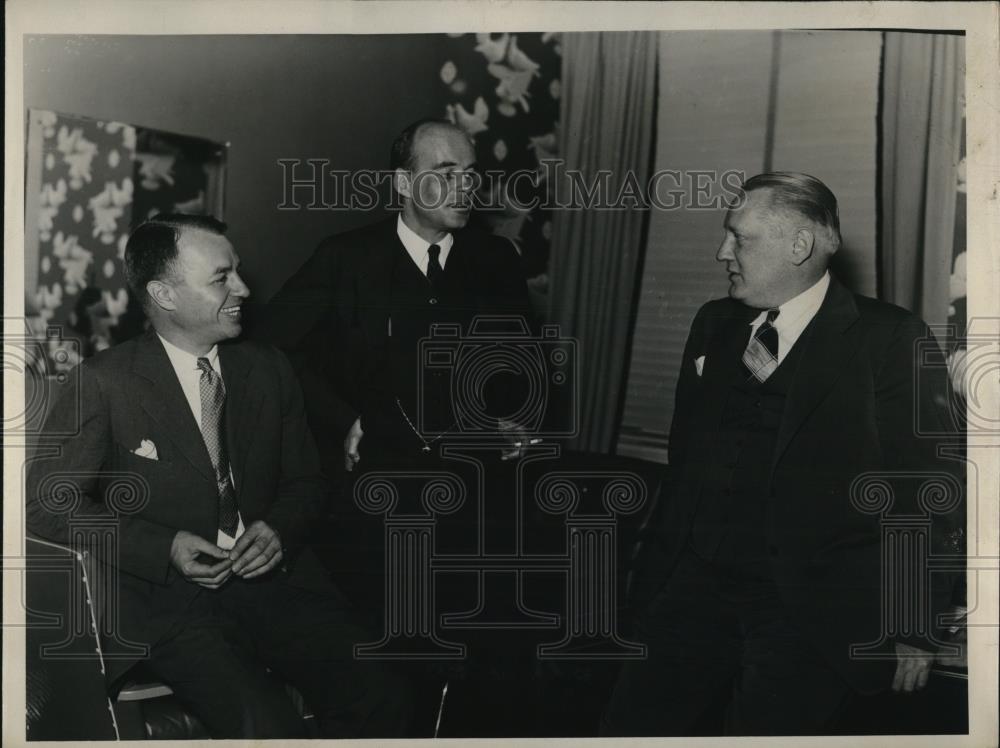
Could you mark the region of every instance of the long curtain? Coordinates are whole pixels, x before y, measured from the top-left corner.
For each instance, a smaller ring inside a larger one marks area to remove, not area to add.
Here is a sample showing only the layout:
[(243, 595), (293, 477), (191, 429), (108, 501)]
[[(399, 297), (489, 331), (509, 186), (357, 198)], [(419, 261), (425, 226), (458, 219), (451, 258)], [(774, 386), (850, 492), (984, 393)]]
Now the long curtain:
[[(577, 434), (569, 446), (591, 452), (610, 452), (614, 443), (628, 358), (628, 344), (647, 212), (631, 203), (632, 207), (609, 209), (581, 206), (555, 211), (550, 264), (549, 320), (559, 324), (563, 336), (575, 339), (577, 347)], [(564, 35), (562, 97), (559, 141), (566, 174), (578, 173), (583, 184), (593, 185), (601, 172), (610, 172), (608, 201), (613, 203), (630, 172), (644, 189), (649, 177), (654, 132), (657, 35), (651, 32), (599, 32)]]
[(931, 325), (945, 324), (949, 307), (949, 282), (952, 269), (958, 175), (963, 122), (962, 101), (964, 82), (964, 39), (959, 36), (889, 32), (885, 33), (881, 137), (882, 208), (881, 227), (881, 293), (884, 299), (914, 311)]

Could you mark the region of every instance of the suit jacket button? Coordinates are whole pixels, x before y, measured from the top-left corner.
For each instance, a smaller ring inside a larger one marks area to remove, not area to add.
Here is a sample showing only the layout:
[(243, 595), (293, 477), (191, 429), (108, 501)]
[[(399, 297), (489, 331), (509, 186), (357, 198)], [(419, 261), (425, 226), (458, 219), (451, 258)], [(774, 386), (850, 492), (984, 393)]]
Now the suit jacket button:
[(432, 298), (429, 299), (429, 303), (433, 305), (437, 303), (437, 299), (432, 297)]
[(771, 557), (777, 557), (779, 554), (778, 548), (773, 545), (768, 545), (768, 552)]

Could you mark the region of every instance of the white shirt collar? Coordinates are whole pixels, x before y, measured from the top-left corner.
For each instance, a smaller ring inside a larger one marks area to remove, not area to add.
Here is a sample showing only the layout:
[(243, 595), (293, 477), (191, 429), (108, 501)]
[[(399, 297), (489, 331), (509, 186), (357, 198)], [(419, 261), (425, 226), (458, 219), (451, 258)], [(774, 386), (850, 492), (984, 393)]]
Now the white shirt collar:
[[(779, 314), (774, 323), (779, 339), (778, 362), (782, 361), (816, 314), (822, 304), (830, 284), (830, 275), (828, 270), (815, 284), (778, 307)], [(755, 334), (757, 329), (766, 319), (767, 310), (760, 313), (751, 323), (751, 335)]]
[[(200, 357), (192, 354), (176, 346), (157, 333), (157, 336), (163, 345), (173, 367), (179, 378), (183, 379), (185, 375), (181, 372), (199, 372), (197, 361)], [(210, 351), (203, 357), (208, 359), (214, 370), (221, 375), (218, 359), (218, 346), (214, 345)]]
[[(411, 258), (424, 275), (426, 275), (429, 260), (428, 249), (431, 243), (423, 239), (405, 224), (400, 213), (397, 218), (397, 234), (404, 247)], [(442, 240), (436, 243), (440, 248), (439, 260), (441, 267), (445, 268), (446, 260), (454, 242), (454, 236), (449, 232)]]

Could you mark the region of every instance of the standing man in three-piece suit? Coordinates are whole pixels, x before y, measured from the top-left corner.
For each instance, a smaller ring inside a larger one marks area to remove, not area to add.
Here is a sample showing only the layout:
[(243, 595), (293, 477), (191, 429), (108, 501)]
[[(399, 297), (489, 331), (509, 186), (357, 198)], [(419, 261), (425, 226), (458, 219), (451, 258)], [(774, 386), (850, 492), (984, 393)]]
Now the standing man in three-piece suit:
[[(305, 728), (281, 681), (296, 685), (315, 715), (320, 734), (334, 738), (402, 735), (409, 712), (404, 687), (375, 664), (354, 662), (352, 646), (371, 637), (351, 623), (348, 607), (304, 545), (308, 530), (320, 514), (325, 492), (317, 452), (306, 423), (300, 388), (285, 355), (267, 346), (229, 340), (241, 334), (241, 308), (250, 291), (239, 275), (239, 260), (220, 223), (208, 217), (169, 215), (148, 220), (131, 235), (125, 251), (126, 273), (136, 298), (141, 299), (153, 330), (82, 363), (77, 383), (56, 403), (46, 428), (61, 435), (79, 418), (79, 433), (60, 439), (58, 455), (33, 463), (28, 476), (26, 514), (30, 533), (67, 543), (73, 518), (59, 511), (61, 497), (49, 475), (71, 481), (78, 496), (76, 519), (110, 514), (106, 493), (123, 474), (138, 484), (141, 502), (118, 518), (115, 551), (100, 560), (119, 567), (118, 636), (150, 647), (146, 666), (192, 709), (214, 737), (239, 738), (303, 737)], [(112, 661), (109, 676), (115, 682), (133, 662)]]
[[(427, 464), (422, 455), (437, 454), (440, 437), (456, 430), (449, 371), (424, 369), (418, 346), (436, 324), (458, 325), (464, 335), (475, 315), (529, 316), (529, 296), (514, 247), (507, 240), (467, 228), (476, 180), (475, 152), (467, 134), (447, 121), (422, 120), (407, 127), (393, 143), (390, 159), (394, 188), (403, 206), (396, 216), (367, 227), (324, 239), (310, 258), (270, 302), (256, 333), (288, 352), (302, 381), (310, 422), (319, 444), (322, 458), (331, 475), (341, 466), (350, 472), (360, 462), (396, 465), (407, 463)], [(497, 427), (511, 437), (506, 457), (516, 457), (521, 434), (514, 424), (502, 421)]]
[[(350, 475), (374, 471), (395, 474), (463, 471), (462, 463), (442, 458), (442, 447), (464, 428), (457, 417), (453, 386), (463, 391), (488, 424), (478, 436), (498, 440), (500, 460), (518, 458), (528, 437), (520, 424), (506, 417), (520, 406), (518, 380), (502, 372), (488, 379), (480, 393), (473, 382), (455, 382), (460, 373), (449, 366), (429, 367), (421, 357), (421, 341), (443, 326), (459, 332), (446, 345), (462, 347), (476, 316), (529, 317), (529, 297), (515, 248), (506, 240), (467, 227), (477, 180), (474, 148), (467, 134), (447, 121), (421, 120), (402, 130), (389, 151), (394, 189), (403, 207), (393, 218), (323, 240), (310, 258), (271, 300), (254, 334), (286, 350), (302, 383), (308, 416), (326, 471), (344, 486), (330, 507), (337, 520), (327, 558), (335, 577), (375, 627), (384, 614), (385, 557), (383, 517), (365, 514), (353, 504)], [(433, 616), (473, 605), (469, 575), (434, 577)], [(474, 543), (480, 531), (470, 525), (467, 512), (437, 518), (436, 550)], [(398, 482), (400, 513), (422, 512), (418, 487)], [(434, 699), (440, 691), (425, 684), (416, 689)]]
[[(943, 433), (936, 395), (946, 395), (945, 368), (923, 368), (918, 341), (932, 339), (925, 323), (901, 308), (850, 293), (828, 271), (828, 262), (841, 243), (836, 198), (817, 178), (797, 173), (769, 173), (750, 178), (725, 220), (725, 237), (715, 259), (727, 264), (730, 297), (705, 304), (695, 317), (683, 357), (670, 436), (671, 484), (647, 559), (647, 599), (638, 620), (638, 638), (649, 645), (648, 659), (625, 664), (601, 728), (606, 735), (688, 735), (711, 707), (724, 702), (726, 734), (817, 734), (828, 730), (851, 691), (912, 690), (924, 687), (933, 655), (926, 650), (928, 637), (890, 641), (887, 660), (852, 659), (850, 646), (879, 641), (884, 623), (881, 614), (884, 567), (880, 517), (853, 505), (852, 482), (872, 472), (882, 475), (894, 491), (893, 515), (921, 516), (915, 489), (904, 477), (956, 474), (958, 466), (939, 455), (940, 440), (917, 435), (918, 407), (933, 432)], [(908, 569), (909, 604), (933, 626), (947, 609), (952, 579), (933, 573), (929, 593), (919, 583), (926, 569)], [(960, 507), (949, 516), (960, 523)]]

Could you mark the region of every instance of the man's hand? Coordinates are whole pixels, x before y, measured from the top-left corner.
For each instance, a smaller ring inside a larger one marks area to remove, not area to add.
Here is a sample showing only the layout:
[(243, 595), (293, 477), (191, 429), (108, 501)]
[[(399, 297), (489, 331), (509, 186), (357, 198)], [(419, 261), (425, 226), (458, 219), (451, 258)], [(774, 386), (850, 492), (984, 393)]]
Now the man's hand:
[(926, 686), (934, 657), (933, 653), (902, 643), (896, 643), (897, 667), (892, 684), (892, 691), (910, 693), (920, 690)]
[(508, 444), (501, 452), (501, 460), (507, 461), (520, 458), (525, 452), (528, 445), (532, 443), (537, 443), (538, 440), (529, 440), (529, 434), (523, 427), (514, 422), (502, 419), (498, 419), (498, 431)]
[[(227, 552), (214, 544), (195, 534), (185, 531), (178, 531), (173, 540), (171, 548), (170, 559), (173, 566), (183, 577), (189, 581), (209, 589), (217, 589), (226, 581), (232, 572), (232, 563)], [(198, 560), (200, 555), (220, 559), (218, 564), (206, 564)]]
[(234, 546), (229, 552), (233, 573), (245, 579), (249, 579), (263, 575), (277, 566), (284, 557), (280, 538), (277, 532), (263, 521), (257, 520), (251, 524), (239, 538)]
[[(967, 606), (961, 605), (953, 605), (948, 615), (955, 621), (948, 630), (945, 640), (948, 646), (942, 647), (935, 655), (935, 660), (940, 666), (948, 668), (968, 668), (968, 637), (967, 621), (968, 611)], [(952, 648), (957, 648), (957, 652)]]
[(353, 424), (344, 440), (344, 464), (345, 468), (348, 472), (352, 471), (354, 467), (360, 460), (360, 455), (358, 449), (360, 443), (363, 436), (363, 431), (361, 427), (361, 420), (359, 416)]

